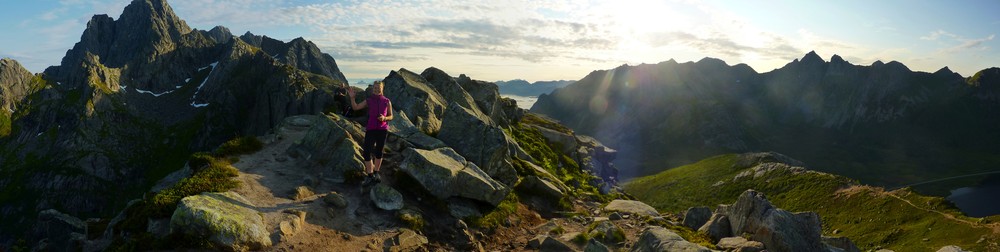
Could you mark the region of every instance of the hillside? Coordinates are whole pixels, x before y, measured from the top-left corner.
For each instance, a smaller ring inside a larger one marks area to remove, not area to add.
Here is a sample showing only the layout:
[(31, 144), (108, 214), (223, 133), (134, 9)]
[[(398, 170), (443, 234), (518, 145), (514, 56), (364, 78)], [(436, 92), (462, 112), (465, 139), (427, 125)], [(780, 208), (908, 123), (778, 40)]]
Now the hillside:
[[(855, 178), (865, 183), (886, 186), (899, 186), (943, 177), (995, 170), (1000, 164), (1000, 158), (994, 150), (1000, 149), (1000, 121), (995, 89), (1000, 85), (990, 68), (967, 80), (945, 67), (935, 73), (913, 72), (900, 62), (876, 62), (869, 66), (855, 65), (835, 55), (828, 62), (812, 52), (768, 73), (759, 73), (745, 64), (729, 65), (720, 60), (708, 58), (695, 62), (680, 63), (672, 61), (595, 71), (577, 82), (540, 97), (530, 111), (547, 115), (584, 134), (591, 135), (621, 152), (619, 166), (624, 177), (648, 175), (719, 154), (752, 151), (776, 151), (797, 157), (814, 169)], [(966, 186), (976, 181), (962, 181)], [(936, 194), (948, 193), (937, 189)]]
[(995, 216), (987, 218), (972, 218), (964, 216), (942, 198), (924, 196), (907, 189), (887, 191), (879, 187), (864, 186), (846, 177), (813, 171), (801, 167), (802, 163), (782, 155), (773, 153), (731, 154), (712, 157), (698, 162), (670, 169), (654, 175), (638, 178), (623, 185), (626, 192), (661, 211), (679, 213), (691, 207), (707, 206), (711, 207), (734, 201), (744, 190), (751, 189), (765, 193), (774, 204), (791, 211), (813, 211), (819, 214), (822, 220), (824, 234), (848, 236), (862, 250), (886, 248), (898, 251), (933, 251), (946, 245), (957, 245), (970, 251), (992, 251), (1000, 249), (1000, 220)]

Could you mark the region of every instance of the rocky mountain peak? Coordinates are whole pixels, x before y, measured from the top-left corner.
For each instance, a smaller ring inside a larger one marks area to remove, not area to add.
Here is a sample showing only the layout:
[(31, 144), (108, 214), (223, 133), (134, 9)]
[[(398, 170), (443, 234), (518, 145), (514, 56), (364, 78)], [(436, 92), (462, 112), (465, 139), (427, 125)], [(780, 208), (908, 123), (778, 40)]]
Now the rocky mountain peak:
[(214, 39), (218, 43), (225, 43), (234, 37), (234, 36), (228, 28), (220, 25), (213, 28), (206, 33), (207, 37)]
[(811, 51), (802, 57), (802, 62), (821, 62), (819, 63), (826, 62), (814, 51)]
[(842, 57), (836, 54), (834, 54), (831, 58), (830, 63), (839, 64), (848, 63)]
[(12, 112), (16, 108), (16, 104), (27, 95), (29, 94), (31, 80), (33, 75), (18, 62), (9, 58), (4, 58), (0, 60), (0, 113)]

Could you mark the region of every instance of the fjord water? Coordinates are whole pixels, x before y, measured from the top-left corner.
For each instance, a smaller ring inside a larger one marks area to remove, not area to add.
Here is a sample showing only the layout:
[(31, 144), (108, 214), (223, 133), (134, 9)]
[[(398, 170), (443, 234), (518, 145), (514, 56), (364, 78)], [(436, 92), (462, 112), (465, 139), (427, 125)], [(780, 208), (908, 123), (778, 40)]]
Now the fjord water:
[(962, 212), (971, 217), (983, 217), (1000, 214), (1000, 185), (1000, 178), (995, 177), (988, 179), (976, 186), (963, 187), (952, 190), (950, 195), (946, 199), (955, 204)]
[(538, 99), (538, 96), (523, 96), (508, 94), (502, 94), (501, 93), (502, 97), (513, 99), (517, 102), (517, 106), (523, 109), (530, 109)]

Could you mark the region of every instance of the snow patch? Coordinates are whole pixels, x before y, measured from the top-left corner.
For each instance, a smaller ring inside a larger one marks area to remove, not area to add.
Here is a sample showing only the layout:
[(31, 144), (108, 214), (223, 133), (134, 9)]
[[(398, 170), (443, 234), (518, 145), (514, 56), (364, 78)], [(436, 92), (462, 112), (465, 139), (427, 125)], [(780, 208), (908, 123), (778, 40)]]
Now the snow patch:
[(39, 133), (35, 135), (37, 136), (35, 137), (40, 136), (45, 132), (39, 132)]
[(200, 104), (193, 101), (192, 101), (190, 105), (195, 108), (205, 107), (209, 105), (208, 103), (202, 103)]
[(191, 78), (186, 78), (184, 82), (186, 82), (184, 83), (190, 82)]
[(171, 93), (175, 90), (166, 91), (161, 93), (155, 93), (150, 91), (138, 89), (135, 90), (140, 93), (150, 94), (156, 97), (162, 96), (162, 95)]

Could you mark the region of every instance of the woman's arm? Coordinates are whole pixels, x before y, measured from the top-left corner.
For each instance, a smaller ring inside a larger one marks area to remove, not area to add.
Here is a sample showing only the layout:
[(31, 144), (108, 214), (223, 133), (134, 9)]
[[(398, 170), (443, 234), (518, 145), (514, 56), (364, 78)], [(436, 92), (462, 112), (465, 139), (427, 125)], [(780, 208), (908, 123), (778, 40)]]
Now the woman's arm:
[(380, 120), (383, 121), (389, 121), (393, 119), (394, 114), (392, 108), (391, 101), (389, 101), (387, 107), (387, 115), (381, 116), (380, 115)]
[(363, 109), (368, 106), (367, 105), (367, 100), (363, 101), (360, 103), (356, 103), (355, 97), (356, 91), (352, 88), (348, 87), (348, 94), (350, 99), (349, 99), (353, 110), (359, 110)]

